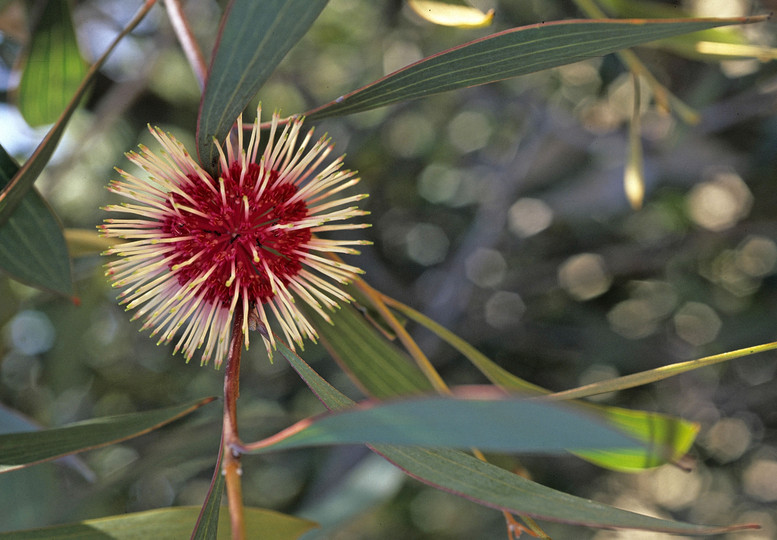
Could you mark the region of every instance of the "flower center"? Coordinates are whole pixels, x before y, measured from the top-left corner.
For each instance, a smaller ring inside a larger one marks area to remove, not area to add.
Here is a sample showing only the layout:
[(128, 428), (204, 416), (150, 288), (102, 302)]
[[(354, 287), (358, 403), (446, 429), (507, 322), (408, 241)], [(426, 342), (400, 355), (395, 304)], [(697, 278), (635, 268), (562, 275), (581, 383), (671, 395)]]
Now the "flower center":
[(295, 229), (278, 226), (294, 224), (308, 216), (308, 208), (303, 200), (289, 200), (298, 192), (294, 184), (278, 182), (278, 173), (271, 170), (264, 189), (258, 189), (260, 166), (250, 163), (241, 182), (242, 166), (236, 161), (222, 175), (223, 187), (218, 183), (208, 186), (196, 175), (187, 175), (192, 183), (185, 187), (188, 198), (176, 193), (170, 193), (166, 202), (171, 209), (161, 228), (167, 236), (181, 239), (173, 243), (174, 251), (168, 266), (176, 272), (179, 283), (183, 286), (206, 277), (202, 288), (206, 301), (230, 307), (236, 287), (240, 287), (251, 304), (267, 302), (274, 296), (272, 278), (287, 285), (301, 270), (300, 260), (308, 250), (306, 246), (311, 238), (310, 228)]

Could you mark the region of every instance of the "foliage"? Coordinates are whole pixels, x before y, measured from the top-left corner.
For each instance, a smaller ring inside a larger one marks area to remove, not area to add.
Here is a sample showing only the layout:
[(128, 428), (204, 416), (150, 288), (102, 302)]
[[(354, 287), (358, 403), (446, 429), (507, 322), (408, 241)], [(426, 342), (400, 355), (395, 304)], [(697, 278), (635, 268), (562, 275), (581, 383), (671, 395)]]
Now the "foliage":
[[(759, 509), (777, 496), (758, 476), (773, 474), (772, 448), (753, 440), (773, 428), (768, 413), (773, 361), (754, 359), (725, 362), (777, 348), (777, 344), (751, 345), (772, 337), (769, 306), (777, 257), (769, 180), (775, 172), (773, 25), (758, 9), (708, 18), (663, 4), (633, 0), (529, 3), (494, 2), (494, 11), (440, 2), (266, 1), (145, 2), (130, 14), (126, 4), (50, 1), (0, 3), (0, 57), (20, 73), (18, 88), (5, 87), (0, 161), (0, 322), (6, 329), (0, 355), (0, 495), (24, 509), (0, 516), (8, 537), (215, 537), (311, 538), (353, 533), (376, 538), (492, 536), (507, 524), (508, 537), (580, 534), (584, 527), (707, 535), (777, 525)], [(355, 301), (333, 313), (331, 325), (310, 312), (321, 341), (294, 353), (280, 339), (274, 362), (259, 350), (234, 348), (223, 374), (224, 412), (209, 402), (221, 391), (221, 372), (182, 363), (134, 333), (103, 282), (99, 253), (107, 247), (94, 230), (110, 197), (102, 188), (149, 123), (173, 131), (212, 173), (218, 156), (215, 146), (258, 101), (327, 129), (348, 148), (347, 166), (359, 169), (370, 193), (373, 244), (358, 259), (368, 275), (348, 287)], [(729, 462), (743, 470), (740, 489), (722, 486)], [(673, 476), (691, 452), (699, 459), (687, 482)], [(631, 500), (663, 481), (670, 493)], [(396, 470), (418, 480), (398, 488)], [(363, 448), (397, 466), (383, 469)], [(715, 494), (731, 503), (716, 510)]]

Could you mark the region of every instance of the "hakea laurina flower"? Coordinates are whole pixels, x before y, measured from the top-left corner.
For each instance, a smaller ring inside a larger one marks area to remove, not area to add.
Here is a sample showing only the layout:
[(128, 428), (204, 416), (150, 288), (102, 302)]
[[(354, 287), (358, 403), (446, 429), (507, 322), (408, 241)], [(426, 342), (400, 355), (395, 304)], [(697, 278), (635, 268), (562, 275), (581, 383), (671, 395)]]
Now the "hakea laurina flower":
[[(366, 224), (336, 223), (367, 214), (352, 204), (366, 195), (342, 196), (341, 192), (360, 181), (354, 172), (342, 169), (342, 156), (325, 164), (332, 147), (324, 137), (309, 148), (312, 130), (299, 142), (302, 119), (290, 120), (276, 141), (279, 117), (274, 114), (266, 148), (260, 153), (259, 109), (247, 148), (243, 149), (242, 121), (238, 118), (237, 145), (227, 136), (226, 155), (219, 144), (219, 174), (215, 179), (200, 166), (177, 140), (158, 129), (148, 128), (164, 150), (158, 155), (141, 145), (139, 153), (129, 152), (128, 159), (149, 173), (148, 180), (117, 169), (124, 179), (112, 182), (108, 189), (133, 201), (104, 208), (108, 211), (132, 214), (134, 218), (106, 219), (100, 229), (104, 236), (127, 240), (105, 252), (119, 258), (107, 264), (107, 275), (115, 287), (124, 288), (119, 297), (128, 310), (137, 309), (134, 319), (145, 316), (144, 329), (150, 329), (164, 344), (179, 335), (174, 353), (181, 349), (188, 361), (203, 344), (202, 365), (213, 357), (218, 368), (227, 354), (231, 321), (236, 310), (241, 310), (246, 348), (249, 343), (249, 324), (270, 327), (267, 311), (274, 317), (288, 342), (301, 345), (304, 338), (316, 339), (316, 332), (295, 303), (295, 296), (328, 320), (326, 311), (351, 298), (337, 286), (353, 279), (360, 269), (328, 258), (327, 253), (357, 253), (352, 246), (367, 242), (325, 239), (316, 235), (327, 230), (364, 228)], [(271, 331), (261, 333), (270, 354), (275, 342)]]

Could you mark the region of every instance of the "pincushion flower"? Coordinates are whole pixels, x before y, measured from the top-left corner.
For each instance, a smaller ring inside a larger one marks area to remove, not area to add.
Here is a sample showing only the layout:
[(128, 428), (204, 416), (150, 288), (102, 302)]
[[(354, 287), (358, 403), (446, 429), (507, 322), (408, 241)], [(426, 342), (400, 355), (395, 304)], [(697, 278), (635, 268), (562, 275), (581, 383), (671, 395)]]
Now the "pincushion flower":
[[(317, 334), (294, 300), (300, 299), (327, 320), (326, 311), (351, 298), (338, 286), (352, 280), (361, 270), (328, 257), (327, 253), (358, 253), (352, 246), (367, 243), (363, 241), (324, 239), (317, 235), (328, 230), (364, 228), (367, 224), (339, 223), (368, 213), (353, 205), (367, 195), (342, 196), (343, 191), (360, 181), (354, 172), (342, 168), (342, 156), (326, 163), (333, 146), (323, 137), (308, 149), (313, 129), (299, 142), (302, 119), (292, 119), (276, 140), (280, 116), (273, 115), (267, 143), (260, 154), (259, 108), (247, 148), (243, 148), (242, 120), (238, 118), (237, 145), (233, 147), (231, 134), (219, 151), (218, 177), (207, 173), (176, 139), (156, 128), (148, 128), (164, 150), (157, 154), (141, 145), (140, 153), (128, 152), (128, 159), (146, 171), (148, 177), (141, 177), (116, 169), (124, 179), (111, 182), (109, 190), (132, 201), (105, 207), (105, 211), (129, 214), (133, 217), (108, 219), (100, 227), (102, 235), (125, 240), (104, 253), (119, 257), (105, 266), (112, 285), (123, 289), (118, 299), (130, 310), (136, 309), (133, 319), (146, 317), (142, 330), (152, 329), (151, 336), (159, 334), (159, 344), (178, 338), (174, 353), (181, 349), (188, 362), (203, 345), (202, 365), (214, 357), (217, 368), (227, 354), (231, 323), (236, 310), (241, 310), (245, 347), (249, 345), (249, 322), (269, 328), (268, 310), (289, 343), (302, 345), (303, 338), (315, 339)], [(272, 332), (261, 333), (270, 355), (275, 344)]]

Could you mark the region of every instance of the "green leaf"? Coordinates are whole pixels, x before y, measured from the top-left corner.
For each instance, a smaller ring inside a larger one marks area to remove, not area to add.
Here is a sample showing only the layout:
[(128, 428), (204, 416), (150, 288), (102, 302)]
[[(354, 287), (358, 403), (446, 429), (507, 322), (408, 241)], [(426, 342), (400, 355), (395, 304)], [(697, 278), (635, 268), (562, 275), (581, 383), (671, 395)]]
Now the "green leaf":
[[(23, 432), (38, 431), (42, 429), (41, 425), (35, 422), (21, 413), (6, 406), (0, 404), (0, 434), (5, 434)], [(76, 471), (88, 481), (92, 482), (96, 480), (96, 476), (86, 463), (77, 456), (72, 455), (59, 460), (58, 463), (67, 466)], [(2, 508), (2, 501), (0, 501), (0, 508)], [(19, 474), (18, 479), (24, 476)]]
[(218, 535), (221, 501), (225, 486), (225, 478), (221, 471), (221, 467), (223, 452), (223, 444), (220, 443), (218, 458), (214, 470), (211, 482), (206, 499), (197, 518), (196, 526), (191, 536), (191, 540), (214, 540)]
[(287, 53), (307, 31), (326, 5), (327, 0), (232, 0), (225, 13), (201, 103), (197, 129), (197, 151), (202, 165), (207, 169), (215, 165), (218, 155), (213, 143), (214, 138), (220, 142), (224, 139), (237, 118)]
[(777, 341), (765, 344), (748, 347), (705, 357), (699, 359), (672, 364), (612, 379), (601, 381), (565, 391), (550, 394), (548, 398), (556, 400), (576, 399), (641, 386), (694, 370), (710, 366), (731, 360), (777, 349)]
[(311, 310), (306, 311), (325, 347), (340, 365), (368, 395), (380, 399), (432, 392), (434, 388), (403, 351), (380, 337), (362, 315), (351, 306), (347, 305), (330, 314), (333, 324), (328, 324)]
[(91, 255), (97, 255), (109, 249), (115, 243), (114, 239), (103, 237), (95, 230), (69, 228), (64, 230), (64, 237), (68, 250), (73, 258)]
[(0, 474), (67, 455), (112, 444), (147, 433), (186, 415), (216, 399), (211, 397), (183, 405), (137, 413), (97, 418), (47, 430), (0, 435)]
[(18, 107), (25, 121), (32, 126), (37, 126), (53, 123), (65, 109), (87, 71), (87, 66), (80, 54), (70, 11), (69, 2), (65, 0), (49, 0), (46, 4), (31, 39), (17, 94)]
[[(713, 535), (735, 530), (759, 528), (757, 525), (740, 525), (729, 527), (712, 527), (650, 517), (616, 508), (556, 491), (456, 450), (403, 447), (382, 444), (369, 447), (400, 468), (407, 474), (425, 483), (484, 505), (509, 512), (550, 520), (603, 528), (626, 528), (682, 534)], [(277, 348), (326, 407), (333, 411), (353, 406), (354, 402), (342, 394), (323, 379), (306, 363), (279, 341)]]
[(574, 452), (578, 456), (599, 466), (618, 471), (634, 472), (659, 466), (669, 462), (677, 462), (689, 451), (700, 428), (699, 424), (674, 417), (652, 412), (630, 410), (617, 407), (588, 404), (583, 404), (589, 412), (596, 415), (611, 425), (619, 428), (646, 444), (640, 448), (635, 449)]
[[(67, 296), (73, 296), (73, 287), (69, 255), (58, 219), (37, 191), (33, 189), (25, 195), (16, 211), (5, 224), (0, 225), (0, 269), (16, 279), (35, 287), (51, 290)], [(19, 169), (15, 162), (0, 145), (0, 186), (5, 186)]]
[[(161, 509), (83, 521), (83, 522), (31, 530), (0, 533), (0, 539), (27, 540), (176, 540), (189, 538), (200, 508), (192, 506)], [(244, 508), (244, 514), (247, 537), (265, 540), (292, 540), (300, 537), (306, 532), (317, 525), (313, 522), (269, 510), (253, 508)], [(225, 514), (219, 518), (219, 533), (216, 538), (226, 540), (230, 538), (229, 516)]]
[[(642, 448), (622, 451), (592, 452), (575, 453), (580, 457), (600, 466), (619, 471), (636, 471), (658, 466), (669, 461), (677, 461), (688, 452), (700, 427), (696, 423), (654, 412), (636, 411), (615, 407), (589, 403), (575, 402), (588, 411), (613, 425), (622, 429), (646, 444)], [(406, 305), (392, 299), (386, 298), (386, 302), (405, 316), (424, 326), (461, 353), (493, 383), (507, 390), (518, 390), (534, 394), (549, 395), (550, 391), (519, 378), (493, 362), (471, 345), (434, 321)]]
[[(755, 45), (751, 45), (749, 40), (741, 28), (716, 28), (674, 37), (661, 40), (651, 45), (670, 50), (677, 54), (693, 59), (717, 60), (734, 56), (747, 57), (754, 57), (766, 60), (775, 58), (777, 49)], [(627, 0), (597, 0), (599, 4), (610, 13), (618, 17), (655, 18), (663, 18), (690, 17), (691, 13), (677, 6), (645, 0), (638, 2)]]
[(423, 97), (451, 90), (485, 84), (595, 57), (663, 38), (720, 26), (764, 21), (764, 17), (747, 18), (628, 20), (590, 20), (556, 21), (507, 30), (450, 49), (417, 62), (306, 114), (309, 119), (318, 119), (331, 116), (356, 113), (411, 99)]
[(744, 529), (758, 529), (759, 525), (747, 524), (724, 527), (697, 525), (678, 521), (661, 519), (638, 514), (570, 495), (544, 486), (479, 460), (467, 454), (453, 450), (430, 450), (414, 448), (404, 448), (382, 445), (374, 447), (375, 451), (416, 479), (445, 491), (462, 495), (469, 499), (489, 507), (536, 518), (600, 528), (622, 528), (678, 534), (713, 535)]
[(385, 444), (468, 449), (474, 447), (487, 451), (514, 452), (560, 453), (568, 449), (620, 449), (641, 447), (640, 443), (617, 430), (608, 427), (600, 420), (570, 405), (553, 406), (549, 403), (525, 399), (505, 398), (503, 392), (491, 387), (491, 392), (482, 391), (478, 394), (485, 399), (461, 399), (439, 396), (404, 400), (387, 403), (369, 402), (336, 414), (325, 415), (311, 421), (305, 420), (265, 441), (247, 446), (261, 452), (320, 445), (349, 444)]
[(59, 118), (30, 157), (13, 177), (9, 183), (0, 191), (0, 225), (6, 222), (29, 190), (48, 162), (60, 140), (67, 124), (78, 104), (86, 92), (98, 71), (120, 40), (133, 29), (153, 6), (154, 2), (145, 2), (129, 23), (119, 34), (100, 58), (91, 67)]

